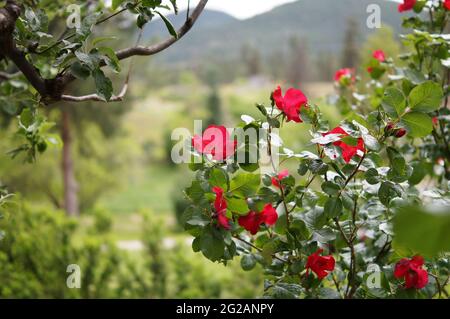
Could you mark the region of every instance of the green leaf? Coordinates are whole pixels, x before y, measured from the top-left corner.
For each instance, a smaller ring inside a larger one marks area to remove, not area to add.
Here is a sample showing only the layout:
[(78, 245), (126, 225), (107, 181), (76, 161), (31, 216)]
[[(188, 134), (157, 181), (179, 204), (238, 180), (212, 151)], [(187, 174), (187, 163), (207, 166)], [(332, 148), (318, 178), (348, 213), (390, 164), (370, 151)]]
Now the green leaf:
[(331, 181), (325, 181), (321, 186), (322, 190), (327, 194), (331, 196), (336, 195), (339, 193), (340, 189), (341, 189), (339, 185)]
[(366, 181), (370, 184), (373, 185), (378, 184), (380, 181), (380, 176), (378, 172), (375, 168), (370, 168), (370, 169), (366, 171), (365, 176)]
[(9, 115), (11, 115), (11, 116), (16, 114), (18, 110), (17, 105), (15, 102), (4, 98), (0, 98), (0, 104), (3, 111)]
[(89, 68), (85, 65), (80, 63), (80, 62), (77, 61), (71, 65), (71, 72), (76, 78), (81, 79), (85, 79), (89, 77), (91, 72)]
[(387, 207), (389, 206), (390, 202), (393, 198), (400, 197), (401, 197), (402, 193), (402, 189), (397, 185), (394, 184), (390, 182), (383, 182), (380, 187), (378, 193), (379, 198), (381, 202), (382, 203)]
[(227, 198), (227, 200), (228, 210), (234, 213), (236, 213), (240, 215), (247, 215), (248, 211), (249, 213), (249, 208), (246, 200), (245, 199), (237, 198)]
[(112, 96), (113, 87), (110, 79), (106, 77), (102, 70), (98, 69), (95, 69), (93, 73), (97, 90), (97, 94), (102, 98), (107, 101), (109, 101)]
[(382, 106), (389, 115), (396, 118), (402, 115), (406, 108), (406, 99), (402, 91), (394, 87), (390, 87), (385, 90), (384, 95), (382, 102)]
[(207, 227), (203, 233), (200, 238), (200, 244), (201, 250), (204, 256), (212, 261), (216, 261), (220, 259), (224, 255), (225, 245), (224, 240), (221, 235), (219, 231), (211, 227)]
[(410, 112), (402, 117), (401, 122), (407, 127), (409, 132), (408, 134), (412, 137), (416, 137), (416, 138), (428, 136), (433, 130), (433, 125), (431, 117), (424, 113), (416, 112)]
[(249, 197), (255, 194), (259, 187), (260, 183), (260, 175), (249, 173), (242, 173), (237, 175), (231, 180), (230, 191), (235, 195), (242, 197)]
[(395, 242), (402, 247), (405, 247), (423, 255), (431, 257), (437, 256), (441, 252), (446, 252), (450, 251), (450, 208), (448, 207), (439, 212), (432, 212), (417, 206), (409, 206), (401, 208), (394, 218), (394, 222)]
[(121, 70), (120, 66), (120, 62), (113, 49), (108, 47), (100, 47), (99, 46), (98, 51), (106, 56), (104, 60), (105, 60), (105, 62), (114, 72), (119, 73)]
[(209, 224), (210, 223), (210, 219), (205, 215), (201, 209), (196, 209), (193, 207), (189, 207), (185, 212), (183, 216), (184, 220), (185, 223), (194, 226), (205, 226)]
[(176, 1), (178, 0), (170, 0), (171, 3), (174, 10), (174, 13), (177, 14), (178, 14), (178, 7)]
[(329, 167), (328, 166), (328, 165), (321, 160), (319, 159), (315, 160), (312, 160), (309, 167), (312, 173), (318, 175), (325, 175), (327, 172)]
[(290, 230), (299, 237), (300, 240), (307, 240), (311, 237), (311, 233), (308, 229), (304, 221), (298, 218), (295, 218), (290, 225)]
[(197, 204), (198, 203), (204, 198), (204, 194), (205, 194), (200, 184), (201, 183), (197, 181), (193, 181), (190, 187), (186, 188), (185, 191), (186, 195), (195, 203)]
[(406, 167), (406, 162), (401, 153), (394, 148), (392, 147), (388, 147), (387, 150), (388, 157), (391, 165), (391, 168), (397, 173), (401, 175), (403, 175), (405, 171)]
[(212, 186), (217, 186), (225, 190), (227, 189), (228, 177), (225, 171), (221, 169), (217, 168), (214, 168), (210, 171), (209, 176), (209, 181)]
[(332, 218), (339, 217), (343, 210), (343, 206), (342, 201), (338, 198), (330, 198), (330, 200), (329, 198), (325, 204), (324, 208), (324, 212), (325, 214), (328, 218)]
[(416, 185), (420, 183), (426, 175), (427, 174), (427, 170), (426, 163), (419, 161), (421, 162), (418, 162), (412, 163), (413, 172), (408, 181), (410, 185)]
[(240, 262), (241, 266), (244, 271), (248, 271), (252, 270), (255, 266), (256, 265), (256, 261), (255, 257), (251, 254), (247, 254), (249, 255), (243, 255)]
[(112, 10), (116, 10), (125, 0), (112, 0)]
[(28, 108), (24, 108), (20, 115), (20, 121), (23, 126), (28, 127), (33, 124), (34, 118), (32, 111)]
[(256, 106), (261, 113), (265, 116), (267, 115), (267, 111), (265, 106), (261, 104), (256, 104)]
[(409, 105), (412, 109), (416, 111), (429, 112), (436, 111), (441, 105), (443, 97), (443, 92), (441, 86), (437, 83), (430, 81), (428, 81), (419, 85), (412, 90), (409, 95)]
[(304, 215), (303, 219), (306, 225), (311, 229), (315, 230), (320, 229), (326, 224), (327, 220), (327, 216), (325, 213), (323, 208), (317, 206), (313, 209)]
[(76, 51), (75, 54), (78, 60), (87, 66), (92, 70), (94, 70), (98, 65), (98, 61), (96, 61), (92, 55), (88, 54), (78, 51)]
[(117, 39), (117, 37), (113, 36), (106, 36), (102, 37), (98, 37), (94, 39), (93, 38), (92, 45), (93, 46), (95, 47), (98, 43), (106, 41), (113, 40)]
[(162, 14), (158, 11), (155, 11), (161, 18), (164, 22), (166, 26), (166, 27), (171, 35), (176, 39), (178, 39), (178, 34), (171, 22)]
[(297, 171), (300, 176), (304, 176), (308, 171), (308, 166), (305, 162), (301, 162), (299, 166)]

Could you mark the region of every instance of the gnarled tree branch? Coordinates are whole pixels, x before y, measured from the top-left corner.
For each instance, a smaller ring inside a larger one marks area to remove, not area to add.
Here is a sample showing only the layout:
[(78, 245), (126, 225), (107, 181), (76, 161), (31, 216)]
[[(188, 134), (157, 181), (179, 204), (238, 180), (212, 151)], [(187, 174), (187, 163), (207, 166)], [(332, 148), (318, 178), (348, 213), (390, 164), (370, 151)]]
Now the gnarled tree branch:
[[(133, 47), (117, 51), (116, 54), (119, 60), (123, 60), (135, 56), (150, 56), (158, 53), (168, 48), (175, 43), (190, 31), (192, 27), (196, 22), (199, 17), (203, 11), (208, 1), (209, 0), (200, 0), (198, 4), (192, 13), (187, 19), (177, 32), (177, 37), (171, 37), (159, 43), (149, 46), (139, 46), (137, 45)], [(61, 79), (62, 84), (64, 87), (68, 84), (76, 79), (70, 72), (63, 75)], [(97, 97), (93, 95), (82, 97), (74, 97), (63, 95), (65, 99), (71, 99), (71, 101), (76, 101), (80, 98), (84, 98), (84, 101), (89, 100), (93, 100), (97, 101)], [(106, 64), (102, 63), (102, 67)], [(98, 100), (103, 101), (101, 98)]]
[[(10, 59), (38, 92), (41, 96), (43, 101), (48, 104), (62, 100), (78, 102), (87, 100), (104, 101), (95, 94), (79, 97), (72, 96), (63, 94), (68, 84), (76, 79), (69, 71), (65, 74), (59, 75), (54, 79), (48, 80), (43, 79), (38, 70), (28, 61), (24, 52), (17, 48), (12, 35), (15, 27), (15, 23), (20, 15), (21, 10), (19, 5), (13, 0), (7, 0), (5, 7), (0, 9), (0, 58), (6, 58)], [(117, 51), (116, 54), (119, 60), (123, 60), (135, 56), (149, 56), (160, 52), (171, 46), (188, 33), (203, 11), (208, 1), (209, 0), (200, 0), (197, 6), (181, 28), (177, 32), (177, 37), (171, 37), (159, 43), (149, 46), (137, 46)], [(112, 98), (111, 101), (120, 101), (125, 94), (128, 88), (128, 82), (126, 82), (120, 94)]]
[(45, 80), (40, 75), (36, 69), (26, 58), (25, 53), (17, 48), (12, 34), (15, 28), (15, 21), (19, 18), (21, 11), (20, 6), (13, 0), (8, 0), (5, 6), (0, 9), (0, 56), (9, 58), (24, 75), (33, 86), (43, 97), (47, 96), (47, 92)]

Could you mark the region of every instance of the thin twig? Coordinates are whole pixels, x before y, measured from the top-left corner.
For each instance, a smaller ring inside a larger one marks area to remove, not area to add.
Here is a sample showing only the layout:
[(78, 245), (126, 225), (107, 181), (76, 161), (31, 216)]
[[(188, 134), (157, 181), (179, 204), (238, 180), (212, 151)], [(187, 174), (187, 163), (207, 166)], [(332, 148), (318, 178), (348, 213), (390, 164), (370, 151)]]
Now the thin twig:
[[(243, 239), (237, 235), (233, 235), (233, 239), (234, 238), (246, 244), (260, 252), (264, 251), (262, 249), (247, 241)], [(271, 256), (276, 259), (284, 263), (288, 263), (290, 261), (280, 258), (274, 254), (271, 255)]]

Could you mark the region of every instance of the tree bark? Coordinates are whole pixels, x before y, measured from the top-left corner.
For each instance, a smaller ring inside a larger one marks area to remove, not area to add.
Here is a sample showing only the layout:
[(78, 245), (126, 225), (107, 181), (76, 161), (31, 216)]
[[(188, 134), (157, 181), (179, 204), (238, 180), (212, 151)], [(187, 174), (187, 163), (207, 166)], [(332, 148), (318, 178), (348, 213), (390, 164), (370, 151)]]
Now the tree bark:
[(62, 171), (63, 175), (64, 195), (64, 208), (66, 212), (69, 216), (76, 216), (79, 214), (78, 195), (78, 185), (75, 178), (72, 154), (71, 150), (72, 146), (72, 138), (70, 128), (70, 112), (66, 109), (62, 109), (61, 136), (63, 144), (62, 157)]

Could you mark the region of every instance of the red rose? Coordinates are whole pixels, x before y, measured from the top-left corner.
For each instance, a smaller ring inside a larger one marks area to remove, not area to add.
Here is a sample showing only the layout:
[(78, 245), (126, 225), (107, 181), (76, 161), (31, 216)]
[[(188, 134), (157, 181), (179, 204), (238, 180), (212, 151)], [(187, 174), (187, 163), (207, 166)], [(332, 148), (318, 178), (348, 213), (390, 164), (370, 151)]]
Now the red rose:
[(395, 265), (394, 276), (397, 278), (405, 278), (405, 287), (408, 289), (412, 288), (421, 289), (425, 287), (428, 283), (428, 275), (427, 271), (422, 268), (424, 261), (423, 257), (419, 256), (415, 256), (411, 259), (403, 258)]
[(450, 10), (450, 0), (445, 0), (444, 3), (444, 7), (446, 10)]
[(282, 95), (282, 91), (279, 85), (276, 90), (273, 92), (272, 96), (277, 108), (281, 110), (286, 116), (288, 122), (292, 120), (292, 121), (296, 122), (301, 123), (302, 121), (299, 115), (299, 112), (302, 106), (306, 105), (308, 101), (306, 96), (303, 93), (303, 92), (297, 89), (291, 88), (287, 90), (284, 97)]
[(335, 74), (334, 81), (339, 82), (343, 77), (347, 77), (351, 78), (351, 79), (353, 83), (354, 79), (353, 70), (349, 68), (345, 68), (338, 70)]
[[(332, 144), (340, 148), (341, 148), (343, 158), (346, 163), (349, 163), (353, 156), (357, 155), (361, 157), (360, 152), (365, 153), (365, 151), (364, 142), (362, 138), (358, 138), (356, 146), (346, 144), (345, 142), (341, 141), (336, 141)], [(345, 130), (340, 127), (336, 127), (336, 128), (327, 133), (323, 133), (322, 135), (325, 136), (331, 134), (341, 134), (341, 138), (349, 135)]]
[(386, 58), (386, 56), (383, 50), (377, 50), (373, 52), (373, 58), (374, 58), (380, 62), (385, 62)]
[(280, 188), (280, 184), (279, 182), (285, 178), (289, 176), (289, 172), (287, 169), (282, 171), (275, 177), (272, 177), (272, 185), (278, 188)]
[(227, 203), (223, 195), (224, 192), (222, 188), (218, 187), (213, 187), (212, 190), (216, 195), (215, 202), (214, 200), (214, 205), (215, 211), (217, 215), (217, 220), (219, 225), (226, 229), (230, 229), (231, 228), (230, 223), (230, 219), (226, 218)]
[(203, 133), (202, 137), (195, 135), (192, 139), (192, 144), (195, 149), (200, 153), (205, 154), (211, 154), (214, 160), (222, 161), (228, 157), (232, 156), (236, 150), (237, 141), (231, 141), (230, 135), (224, 126), (209, 125)]
[[(375, 52), (374, 50), (372, 57), (381, 63), (381, 62), (385, 62), (386, 58), (386, 56), (383, 50), (376, 50)], [(372, 73), (373, 69), (373, 67), (368, 67), (367, 70), (370, 73)]]
[(251, 211), (245, 216), (239, 217), (238, 221), (240, 226), (241, 226), (247, 230), (253, 235), (254, 235), (259, 231), (260, 225), (264, 223), (269, 226), (274, 225), (278, 218), (277, 212), (276, 211), (271, 204), (267, 204), (260, 213), (255, 212)]
[(317, 251), (308, 257), (306, 265), (307, 273), (308, 274), (310, 268), (317, 276), (321, 280), (327, 276), (329, 272), (333, 271), (335, 266), (335, 260), (332, 255), (326, 256), (320, 256), (324, 249), (318, 249)]
[(401, 4), (399, 4), (398, 9), (399, 12), (403, 12), (405, 11), (412, 10), (414, 7), (417, 1), (418, 0), (403, 0), (403, 3)]

